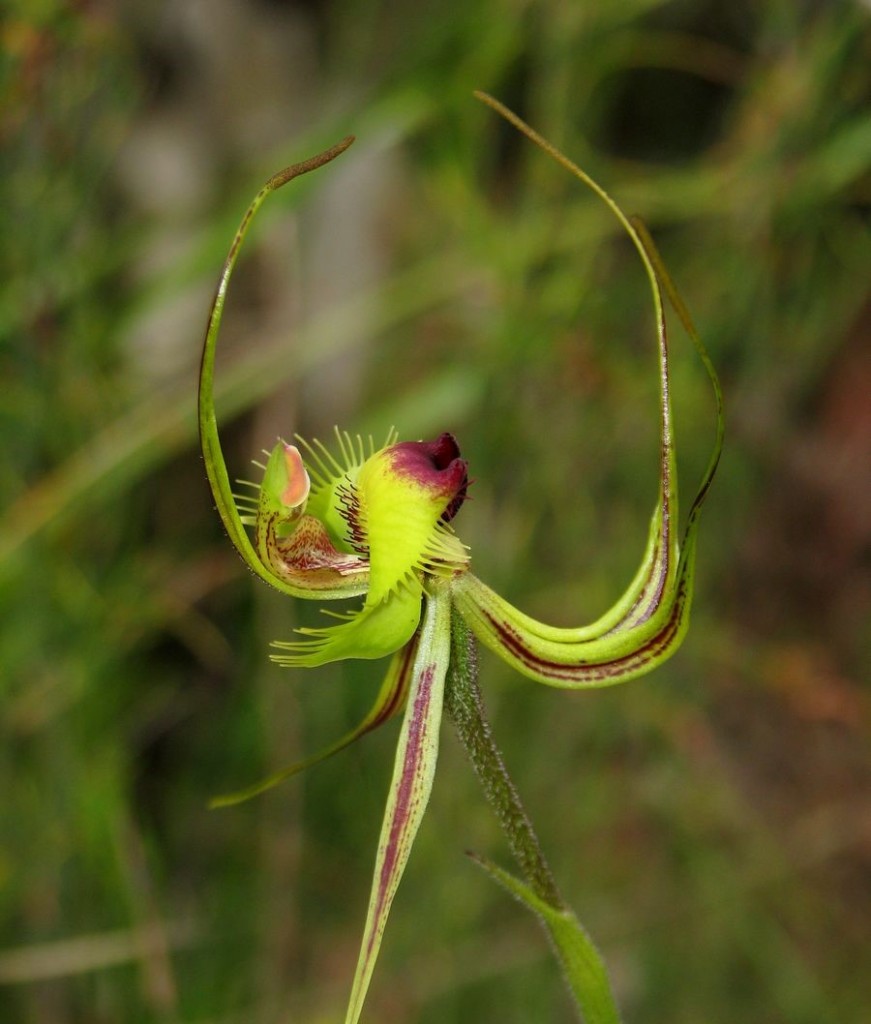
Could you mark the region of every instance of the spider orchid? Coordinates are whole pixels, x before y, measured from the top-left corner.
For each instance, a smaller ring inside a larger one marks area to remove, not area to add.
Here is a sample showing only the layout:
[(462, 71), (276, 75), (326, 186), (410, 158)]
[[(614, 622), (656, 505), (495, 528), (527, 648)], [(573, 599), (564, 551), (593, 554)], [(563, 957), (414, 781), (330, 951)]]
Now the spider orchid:
[[(225, 262), (206, 331), (200, 378), (199, 421), (202, 450), (215, 504), (231, 540), (248, 567), (265, 582), (291, 597), (316, 600), (363, 599), (356, 611), (333, 614), (323, 627), (298, 629), (295, 639), (275, 641), (271, 660), (283, 667), (314, 667), (345, 658), (391, 658), (384, 681), (368, 714), (353, 730), (326, 749), (244, 791), (216, 799), (215, 805), (242, 800), (329, 756), (401, 712), (403, 719), (378, 850), (368, 914), (345, 1024), (357, 1024), (374, 966), (388, 914), (429, 797), (436, 763), (450, 646), (452, 613), (460, 617), (479, 641), (526, 677), (551, 686), (574, 689), (608, 686), (645, 674), (676, 652), (688, 628), (699, 512), (715, 472), (722, 442), (722, 401), (714, 370), (643, 226), (626, 218), (610, 197), (579, 168), (491, 97), (477, 94), (601, 197), (617, 218), (641, 257), (652, 293), (658, 348), (659, 406), (659, 491), (641, 564), (621, 599), (595, 623), (574, 628), (559, 628), (529, 618), (473, 575), (469, 552), (452, 527), (466, 495), (469, 473), (455, 438), (446, 432), (433, 441), (400, 441), (392, 429), (382, 445), (336, 430), (334, 451), (318, 441), (280, 440), (268, 454), (261, 481), (247, 497), (233, 493), (218, 434), (213, 395), (215, 348), (228, 284), (248, 227), (265, 198), (292, 179), (331, 161), (351, 145), (352, 137), (309, 160), (280, 171), (260, 190), (243, 218)], [(714, 451), (679, 539), (677, 482), (669, 389), (669, 367), (662, 290), (666, 292), (697, 348), (712, 382), (718, 406), (718, 428)]]

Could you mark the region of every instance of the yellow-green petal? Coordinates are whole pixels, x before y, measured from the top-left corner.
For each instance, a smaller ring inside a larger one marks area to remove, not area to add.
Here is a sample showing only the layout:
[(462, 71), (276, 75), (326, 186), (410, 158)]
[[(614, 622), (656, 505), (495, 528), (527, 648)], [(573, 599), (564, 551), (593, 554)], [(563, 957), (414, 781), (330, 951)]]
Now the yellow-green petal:
[(382, 449), (366, 461), (359, 471), (354, 490), (354, 504), (350, 516), (355, 533), (366, 546), (370, 565), (370, 586), (367, 603), (377, 603), (416, 573), (434, 569), (441, 563), (448, 563), (452, 571), (464, 567), (469, 557), (446, 523), (462, 502), (467, 484), (467, 467), (452, 436), (445, 433), (434, 442), (400, 442)]
[(420, 622), (423, 587), (418, 577), (412, 577), (378, 604), (367, 603), (359, 611), (331, 617), (342, 619), (337, 625), (298, 629), (302, 639), (291, 641), (276, 641), (271, 646), (281, 653), (271, 655), (273, 661), (285, 667), (313, 667), (348, 658), (377, 659), (394, 653), (410, 639)]

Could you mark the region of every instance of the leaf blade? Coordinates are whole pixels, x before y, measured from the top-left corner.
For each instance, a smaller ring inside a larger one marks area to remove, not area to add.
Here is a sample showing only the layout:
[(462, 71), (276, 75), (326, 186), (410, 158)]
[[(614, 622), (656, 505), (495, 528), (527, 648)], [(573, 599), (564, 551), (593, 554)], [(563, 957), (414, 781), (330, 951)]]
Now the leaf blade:
[(587, 1024), (620, 1024), (620, 1018), (603, 961), (591, 938), (573, 913), (568, 908), (552, 906), (538, 896), (528, 885), (487, 859), (474, 854), (469, 855), (495, 881), (538, 917), (553, 944), (573, 997)]

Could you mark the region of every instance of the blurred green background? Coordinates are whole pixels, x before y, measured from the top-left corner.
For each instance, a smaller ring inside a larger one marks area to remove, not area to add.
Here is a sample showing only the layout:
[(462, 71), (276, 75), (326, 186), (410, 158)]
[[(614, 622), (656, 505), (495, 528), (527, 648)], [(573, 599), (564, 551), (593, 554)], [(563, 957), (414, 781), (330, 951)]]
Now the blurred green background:
[[(280, 431), (327, 437), (334, 423), (380, 437), (394, 423), (405, 438), (455, 431), (476, 481), (456, 528), (471, 546), (477, 573), (531, 613), (570, 625), (595, 617), (617, 596), (640, 558), (656, 487), (656, 380), (649, 300), (639, 260), (596, 199), (470, 97), (480, 87), (506, 101), (648, 222), (721, 372), (728, 406), (728, 448), (702, 523), (697, 593), (690, 636), (678, 655), (650, 677), (609, 691), (572, 695), (534, 686), (483, 655), (482, 682), (497, 734), (563, 889), (605, 953), (628, 1024), (859, 1024), (871, 1007), (871, 629), (871, 8), (864, 2), (599, 0), (179, 0), (15, 0), (3, 6), (0, 84), (0, 431), (0, 1020), (14, 1024), (329, 1022), (341, 1018), (356, 957), (397, 725), (245, 806), (211, 813), (206, 801), (320, 747), (350, 725), (370, 701), (383, 669), (370, 663), (288, 673), (267, 662), (267, 641), (287, 636), (303, 611), (250, 578), (226, 541), (213, 511), (194, 434), (195, 376), (202, 330), (220, 264), (246, 202), (268, 175), (353, 131), (359, 142), (338, 164), (277, 194), (261, 216), (233, 282), (221, 345), (220, 404), (231, 467), (239, 476)], [(509, 863), (501, 838), (447, 725), (434, 796), (394, 908), (367, 1010), (371, 1022), (569, 1022), (573, 1018), (538, 926), (463, 857), (468, 847)], [(709, 385), (675, 321), (673, 384), (684, 499), (702, 471), (714, 433)]]

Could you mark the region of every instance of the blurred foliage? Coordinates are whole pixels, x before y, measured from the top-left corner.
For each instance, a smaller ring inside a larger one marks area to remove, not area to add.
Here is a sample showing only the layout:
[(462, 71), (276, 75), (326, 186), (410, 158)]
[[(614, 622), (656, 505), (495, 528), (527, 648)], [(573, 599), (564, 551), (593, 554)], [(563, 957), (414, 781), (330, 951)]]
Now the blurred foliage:
[[(591, 197), (470, 98), (481, 87), (510, 104), (648, 222), (724, 377), (731, 435), (702, 528), (695, 620), (683, 652), (648, 680), (577, 697), (535, 689), (485, 658), (482, 677), (499, 737), (568, 899), (604, 948), (628, 1022), (858, 1022), (871, 1004), (871, 979), (859, 966), (871, 942), (870, 694), (871, 370), (871, 10), (858, 3), (461, 0), (151, 4), (12, 0), (0, 19), (0, 204), (5, 242), (0, 257), (0, 494), (0, 780), (0, 1019), (18, 1023), (333, 1020), (350, 984), (394, 738), (392, 727), (261, 801), (208, 813), (207, 799), (316, 748), (354, 720), (380, 679), (370, 665), (284, 675), (266, 661), (266, 643), (294, 626), (287, 605), (241, 572), (212, 512), (194, 436), (194, 367), (210, 291), (240, 211), (265, 175), (352, 131), (361, 139), (344, 164), (277, 197), (231, 293), (221, 399), (238, 473), (279, 432), (326, 433), (334, 422), (382, 435), (393, 422), (408, 438), (453, 429), (477, 479), (459, 525), (480, 575), (535, 614), (572, 623), (595, 616), (621, 589), (640, 554), (655, 489), (653, 333), (638, 261)], [(368, 1012), (378, 1021), (568, 1021), (570, 1009), (535, 928), (461, 857), (464, 848), (505, 855), (465, 765), (447, 735), (433, 801), (394, 910)], [(714, 426), (707, 386), (675, 324), (672, 343), (679, 452), (687, 480), (701, 472)]]

